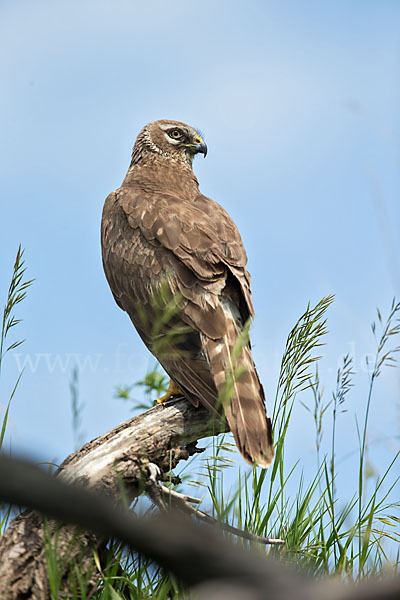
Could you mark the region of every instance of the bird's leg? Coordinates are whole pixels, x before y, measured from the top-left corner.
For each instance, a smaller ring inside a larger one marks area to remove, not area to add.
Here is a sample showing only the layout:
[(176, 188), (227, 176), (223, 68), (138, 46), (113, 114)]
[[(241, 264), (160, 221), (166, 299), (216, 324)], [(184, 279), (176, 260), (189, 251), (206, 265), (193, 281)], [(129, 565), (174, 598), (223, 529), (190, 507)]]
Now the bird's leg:
[(168, 389), (166, 393), (162, 396), (156, 400), (156, 404), (160, 404), (165, 402), (169, 400), (173, 397), (179, 395), (183, 395), (182, 391), (176, 383), (171, 379), (170, 380), (170, 381)]

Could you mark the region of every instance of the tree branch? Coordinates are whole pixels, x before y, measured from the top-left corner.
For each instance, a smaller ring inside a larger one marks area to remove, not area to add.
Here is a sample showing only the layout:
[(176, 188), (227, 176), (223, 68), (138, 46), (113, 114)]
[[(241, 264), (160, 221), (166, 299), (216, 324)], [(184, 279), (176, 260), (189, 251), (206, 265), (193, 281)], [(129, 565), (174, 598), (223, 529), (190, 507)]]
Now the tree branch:
[[(257, 553), (246, 551), (239, 545), (231, 543), (211, 528), (197, 525), (183, 515), (162, 512), (156, 517), (140, 520), (131, 512), (123, 508), (116, 510), (111, 500), (75, 485), (67, 485), (59, 479), (50, 476), (37, 467), (22, 461), (0, 457), (0, 498), (12, 503), (29, 503), (31, 507), (46, 513), (60, 520), (75, 523), (91, 530), (99, 538), (117, 537), (132, 548), (153, 559), (191, 586), (191, 599), (198, 600), (262, 600), (269, 598), (289, 600), (397, 600), (400, 592), (400, 577), (380, 581), (368, 581), (356, 587), (339, 583), (333, 580), (315, 582), (312, 578), (297, 573), (280, 562), (269, 560)], [(38, 587), (25, 593), (2, 587), (0, 592), (2, 600), (50, 597), (37, 580)], [(22, 549), (16, 546), (10, 559), (18, 557)]]
[[(199, 520), (222, 529), (241, 538), (266, 545), (284, 545), (284, 540), (273, 538), (268, 538), (247, 532), (236, 527), (219, 521), (213, 517), (196, 508), (192, 507), (190, 503), (201, 504), (201, 499), (192, 497), (185, 494), (179, 493), (172, 489), (155, 482), (159, 490), (175, 509), (181, 510), (187, 514), (196, 516)], [(159, 506), (159, 500), (160, 496), (157, 492), (154, 503)], [(153, 495), (149, 494), (152, 499)]]
[[(125, 501), (129, 502), (145, 490), (150, 479), (147, 468), (150, 463), (155, 464), (163, 473), (173, 469), (180, 460), (188, 458), (199, 450), (196, 446), (197, 440), (229, 430), (224, 422), (215, 418), (203, 407), (195, 408), (184, 399), (178, 399), (155, 407), (123, 423), (109, 432), (90, 442), (66, 459), (57, 470), (57, 477), (68, 483), (76, 483), (95, 491), (117, 503), (121, 502), (121, 488)], [(102, 548), (107, 540), (104, 536), (85, 532), (76, 537), (75, 527), (67, 526), (60, 527), (54, 522), (49, 522), (47, 538), (43, 529), (43, 520), (40, 514), (34, 511), (26, 511), (12, 521), (0, 540), (0, 599), (14, 600), (32, 598), (36, 600), (47, 600), (50, 596), (47, 573), (46, 552), (57, 542), (57, 554), (64, 586), (67, 590), (71, 566), (76, 560), (86, 572), (92, 569), (94, 585), (96, 580), (93, 558), (93, 547)], [(25, 500), (22, 505), (33, 505)], [(27, 480), (28, 489), (32, 489)]]

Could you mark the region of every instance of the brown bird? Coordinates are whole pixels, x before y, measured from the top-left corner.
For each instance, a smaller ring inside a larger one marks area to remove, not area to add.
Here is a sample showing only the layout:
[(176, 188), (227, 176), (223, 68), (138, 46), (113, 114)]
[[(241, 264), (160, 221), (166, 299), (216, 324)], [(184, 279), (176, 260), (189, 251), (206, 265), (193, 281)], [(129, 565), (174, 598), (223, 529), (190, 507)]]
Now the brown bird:
[(146, 125), (139, 134), (133, 149), (131, 163), (121, 187), (107, 197), (103, 211), (101, 238), (104, 270), (116, 302), (127, 313), (145, 344), (156, 356), (172, 380), (168, 392), (160, 401), (164, 401), (177, 393), (181, 393), (196, 406), (201, 403), (214, 413), (224, 412), (238, 448), (247, 462), (265, 467), (270, 465), (274, 456), (271, 423), (266, 413), (263, 390), (252, 357), (246, 332), (248, 320), (254, 317), (246, 253), (238, 230), (226, 211), (214, 201), (200, 193), (198, 182), (192, 170), (193, 157), (198, 153), (207, 154), (207, 146), (194, 128), (178, 121), (160, 120)]

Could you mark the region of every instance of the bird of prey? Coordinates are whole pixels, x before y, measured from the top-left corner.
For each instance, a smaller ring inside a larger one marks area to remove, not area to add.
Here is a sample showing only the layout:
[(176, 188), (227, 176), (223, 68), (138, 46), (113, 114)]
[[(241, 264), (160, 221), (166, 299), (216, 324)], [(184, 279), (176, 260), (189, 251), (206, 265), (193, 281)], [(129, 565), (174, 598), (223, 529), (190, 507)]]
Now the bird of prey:
[[(264, 394), (251, 354), (250, 344), (243, 334), (248, 322), (254, 315), (246, 253), (238, 230), (227, 212), (216, 202), (200, 193), (198, 181), (192, 170), (193, 157), (198, 153), (207, 154), (207, 146), (196, 129), (179, 121), (159, 120), (148, 124), (140, 132), (133, 148), (131, 163), (121, 187), (107, 197), (103, 210), (101, 235), (103, 264), (107, 280), (117, 304), (127, 313), (145, 344), (156, 356), (171, 379), (169, 390), (161, 402), (180, 392), (197, 407), (200, 403), (216, 414), (224, 413), (240, 453), (248, 463), (266, 467), (270, 465), (274, 456), (271, 423), (266, 413)], [(175, 308), (171, 311), (171, 297), (176, 299)]]

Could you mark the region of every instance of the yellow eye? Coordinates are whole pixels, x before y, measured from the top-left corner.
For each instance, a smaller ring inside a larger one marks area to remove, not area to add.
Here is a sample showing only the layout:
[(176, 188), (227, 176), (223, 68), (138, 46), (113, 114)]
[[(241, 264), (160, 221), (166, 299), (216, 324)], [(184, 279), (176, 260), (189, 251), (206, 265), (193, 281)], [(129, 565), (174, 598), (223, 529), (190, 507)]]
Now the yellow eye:
[(182, 136), (181, 132), (177, 129), (172, 129), (174, 130), (169, 131), (169, 135), (172, 139), (176, 139), (176, 140), (181, 138)]

